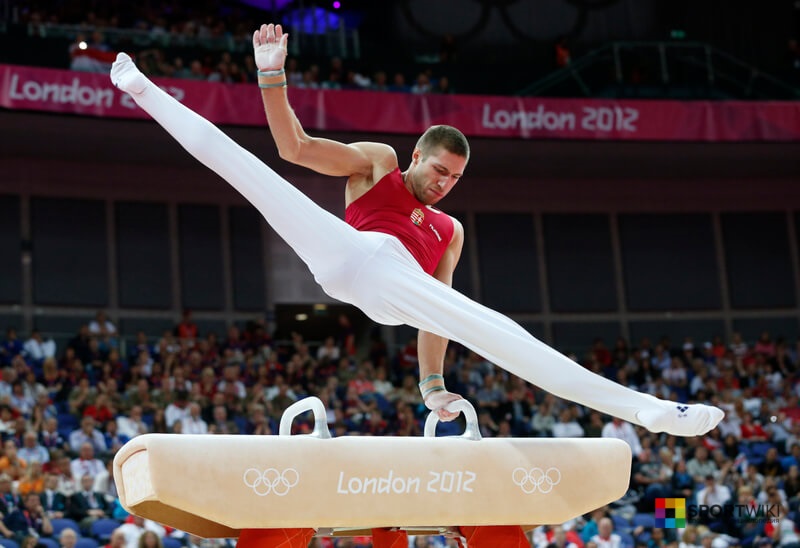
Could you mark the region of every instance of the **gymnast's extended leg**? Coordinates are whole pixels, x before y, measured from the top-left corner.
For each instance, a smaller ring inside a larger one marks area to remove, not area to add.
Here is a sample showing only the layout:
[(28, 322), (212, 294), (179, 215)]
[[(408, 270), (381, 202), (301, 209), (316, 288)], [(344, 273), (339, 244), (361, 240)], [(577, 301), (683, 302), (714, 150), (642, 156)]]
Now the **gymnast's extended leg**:
[[(388, 241), (352, 282), (362, 289), (355, 304), (374, 319), (388, 323), (401, 322), (461, 343), (502, 368), (557, 396), (643, 426), (651, 431), (683, 436), (702, 435), (716, 426), (724, 414), (719, 408), (703, 405), (680, 406), (628, 388), (590, 371), (537, 339), (511, 319), (468, 298), (423, 272), (397, 240)], [(381, 279), (379, 286), (374, 288), (368, 280)]]
[(126, 54), (120, 53), (112, 67), (111, 78), (113, 83), (132, 97), (136, 103), (172, 135), (189, 153), (224, 179), (254, 205), (267, 220), (272, 228), (285, 240), (308, 266), (319, 281), (340, 269), (351, 268), (347, 263), (353, 256), (368, 256), (370, 252), (370, 240), (340, 219), (322, 208), (281, 177), (256, 157), (236, 143), (210, 122), (177, 101), (144, 76)]

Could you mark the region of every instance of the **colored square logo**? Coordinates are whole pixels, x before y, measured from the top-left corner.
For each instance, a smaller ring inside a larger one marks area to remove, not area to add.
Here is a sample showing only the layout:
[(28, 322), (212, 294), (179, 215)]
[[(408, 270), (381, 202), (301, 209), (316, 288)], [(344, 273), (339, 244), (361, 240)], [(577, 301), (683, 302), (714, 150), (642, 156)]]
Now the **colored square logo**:
[(655, 526), (662, 528), (684, 528), (686, 525), (686, 504), (684, 498), (657, 498), (655, 501)]

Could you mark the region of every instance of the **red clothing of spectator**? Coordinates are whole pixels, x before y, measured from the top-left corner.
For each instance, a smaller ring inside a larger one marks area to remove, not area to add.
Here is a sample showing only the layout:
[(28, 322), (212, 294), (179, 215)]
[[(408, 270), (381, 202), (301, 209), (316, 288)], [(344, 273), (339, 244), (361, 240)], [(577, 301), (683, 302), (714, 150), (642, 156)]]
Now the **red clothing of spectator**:
[(603, 367), (607, 367), (611, 365), (612, 361), (612, 356), (608, 349), (604, 348), (597, 348), (593, 350), (594, 356), (598, 363), (600, 363)]
[(194, 324), (190, 324), (180, 323), (177, 329), (177, 334), (180, 339), (196, 339), (198, 336), (198, 327)]
[[(579, 548), (583, 548), (584, 544), (583, 540), (577, 532), (571, 529), (565, 532), (566, 540), (567, 544), (572, 543), (576, 544)], [(546, 536), (548, 543), (553, 542), (554, 538), (554, 531), (552, 528), (547, 531)]]
[(355, 378), (348, 382), (348, 385), (354, 387), (359, 396), (365, 394), (374, 393), (375, 389), (373, 383), (368, 379), (363, 379)]
[(782, 407), (779, 411), (783, 413), (788, 417), (791, 418), (793, 422), (800, 421), (800, 406), (791, 406), (787, 407)]
[(758, 424), (752, 423), (750, 424), (742, 423), (740, 429), (741, 433), (739, 438), (744, 441), (755, 439), (768, 439), (769, 437), (766, 431)]
[(197, 325), (191, 320), (191, 312), (187, 310), (188, 311), (184, 311), (183, 318), (176, 328), (176, 334), (179, 339), (183, 339), (194, 340), (198, 338), (199, 332)]
[(775, 348), (774, 344), (770, 342), (768, 343), (763, 343), (759, 341), (756, 344), (754, 348), (754, 352), (757, 353), (763, 354), (769, 357), (773, 357), (775, 353)]
[(740, 390), (740, 384), (739, 380), (736, 376), (732, 376), (728, 377), (724, 376), (718, 379), (716, 383), (718, 391), (721, 392), (727, 389)]
[(402, 349), (398, 357), (398, 365), (403, 372), (415, 369), (418, 367), (418, 352), (416, 340), (411, 340)]
[(104, 424), (109, 421), (115, 419), (115, 416), (110, 408), (104, 406), (100, 407), (93, 404), (87, 406), (83, 411), (83, 416), (90, 416), (94, 418), (97, 423)]

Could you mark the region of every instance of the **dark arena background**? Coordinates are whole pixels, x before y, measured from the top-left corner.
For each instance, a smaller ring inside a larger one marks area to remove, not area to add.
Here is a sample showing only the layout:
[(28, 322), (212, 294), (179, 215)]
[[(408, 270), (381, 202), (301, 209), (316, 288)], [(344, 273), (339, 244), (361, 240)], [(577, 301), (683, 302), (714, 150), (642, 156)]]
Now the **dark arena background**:
[[(374, 324), (359, 311), (325, 296), (301, 261), (242, 197), (193, 158), (109, 81), (110, 62), (120, 50), (132, 54), (142, 71), (184, 104), (196, 110), (329, 211), (344, 216), (344, 178), (327, 177), (281, 160), (266, 124), (252, 57), (252, 32), (262, 23), (282, 23), (289, 33), (288, 96), (308, 134), (344, 142), (373, 141), (391, 144), (405, 170), (419, 134), (433, 123), (458, 126), (470, 139), (471, 157), (462, 181), (439, 205), (463, 223), (466, 237), (453, 287), (517, 321), (537, 337), (597, 373), (662, 398), (713, 403), (727, 411), (724, 421), (705, 437), (680, 439), (632, 428), (627, 439), (635, 454), (628, 495), (596, 513), (528, 531), (532, 546), (795, 546), (799, 544), (800, 377), (800, 2), (621, 0), (420, 0), (309, 2), (300, 0), (0, 1), (0, 354), (0, 431), (5, 442), (0, 460), (0, 492), (6, 475), (13, 493), (41, 492), (51, 480), (67, 501), (63, 516), (78, 524), (81, 548), (108, 544), (112, 529), (132, 520), (119, 505), (105, 466), (124, 442), (141, 432), (132, 412), (147, 432), (181, 432), (182, 395), (197, 403), (208, 433), (272, 434), (286, 406), (307, 395), (322, 396), (335, 435), (419, 435), (427, 412), (419, 396), (415, 330)], [(467, 397), (477, 409), (483, 437), (612, 436), (618, 430), (612, 419), (523, 383), (458, 345), (451, 344), (444, 364), (448, 388)], [(64, 470), (80, 463), (80, 423), (92, 416), (95, 454), (101, 465), (92, 475), (107, 504), (108, 529), (92, 529), (69, 503), (77, 487)], [(685, 499), (686, 505), (780, 505), (780, 520), (759, 520), (701, 512), (680, 528), (655, 527), (657, 499)], [(233, 540), (205, 540), (153, 526), (161, 546), (233, 546)], [(22, 546), (27, 535), (2, 508), (10, 548)], [(371, 546), (369, 538), (314, 539), (314, 546)], [(452, 538), (416, 536), (412, 546), (454, 546)], [(59, 531), (39, 532), (41, 544), (60, 543)], [(44, 434), (49, 417), (63, 440), (54, 443)]]

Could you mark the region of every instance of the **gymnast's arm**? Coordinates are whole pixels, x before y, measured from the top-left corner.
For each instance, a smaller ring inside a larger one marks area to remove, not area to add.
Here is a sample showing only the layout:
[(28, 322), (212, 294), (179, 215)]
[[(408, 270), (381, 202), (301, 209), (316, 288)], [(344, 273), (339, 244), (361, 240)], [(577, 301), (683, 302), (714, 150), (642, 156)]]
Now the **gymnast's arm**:
[[(289, 103), (284, 73), (272, 76), (259, 76), (259, 83), (273, 86), (260, 89), (269, 127), (281, 157), (289, 162), (306, 167), (324, 175), (353, 177), (359, 180), (372, 180), (374, 171), (381, 170), (381, 176), (396, 166), (396, 156), (393, 149), (387, 145), (376, 143), (362, 143), (346, 144), (328, 139), (310, 137), (304, 130)], [(255, 59), (260, 72), (283, 71), (289, 34), (284, 34), (280, 25), (263, 25), (254, 33), (253, 40)], [(380, 164), (393, 162), (395, 166), (380, 169)]]
[[(418, 334), (418, 358), (420, 366), (420, 380), (426, 379), (432, 374), (443, 375), (444, 359), (448, 343), (447, 339), (429, 332), (420, 330)], [(452, 287), (453, 274), (462, 251), (464, 236), (463, 225), (453, 218), (454, 228), (454, 235), (434, 273), (434, 278)], [(440, 420), (452, 420), (457, 417), (459, 413), (454, 413), (441, 409), (454, 400), (462, 399), (459, 395), (444, 390), (431, 392), (425, 399), (426, 406), (432, 410), (438, 410)], [(421, 387), (422, 392), (439, 383), (432, 380)]]

